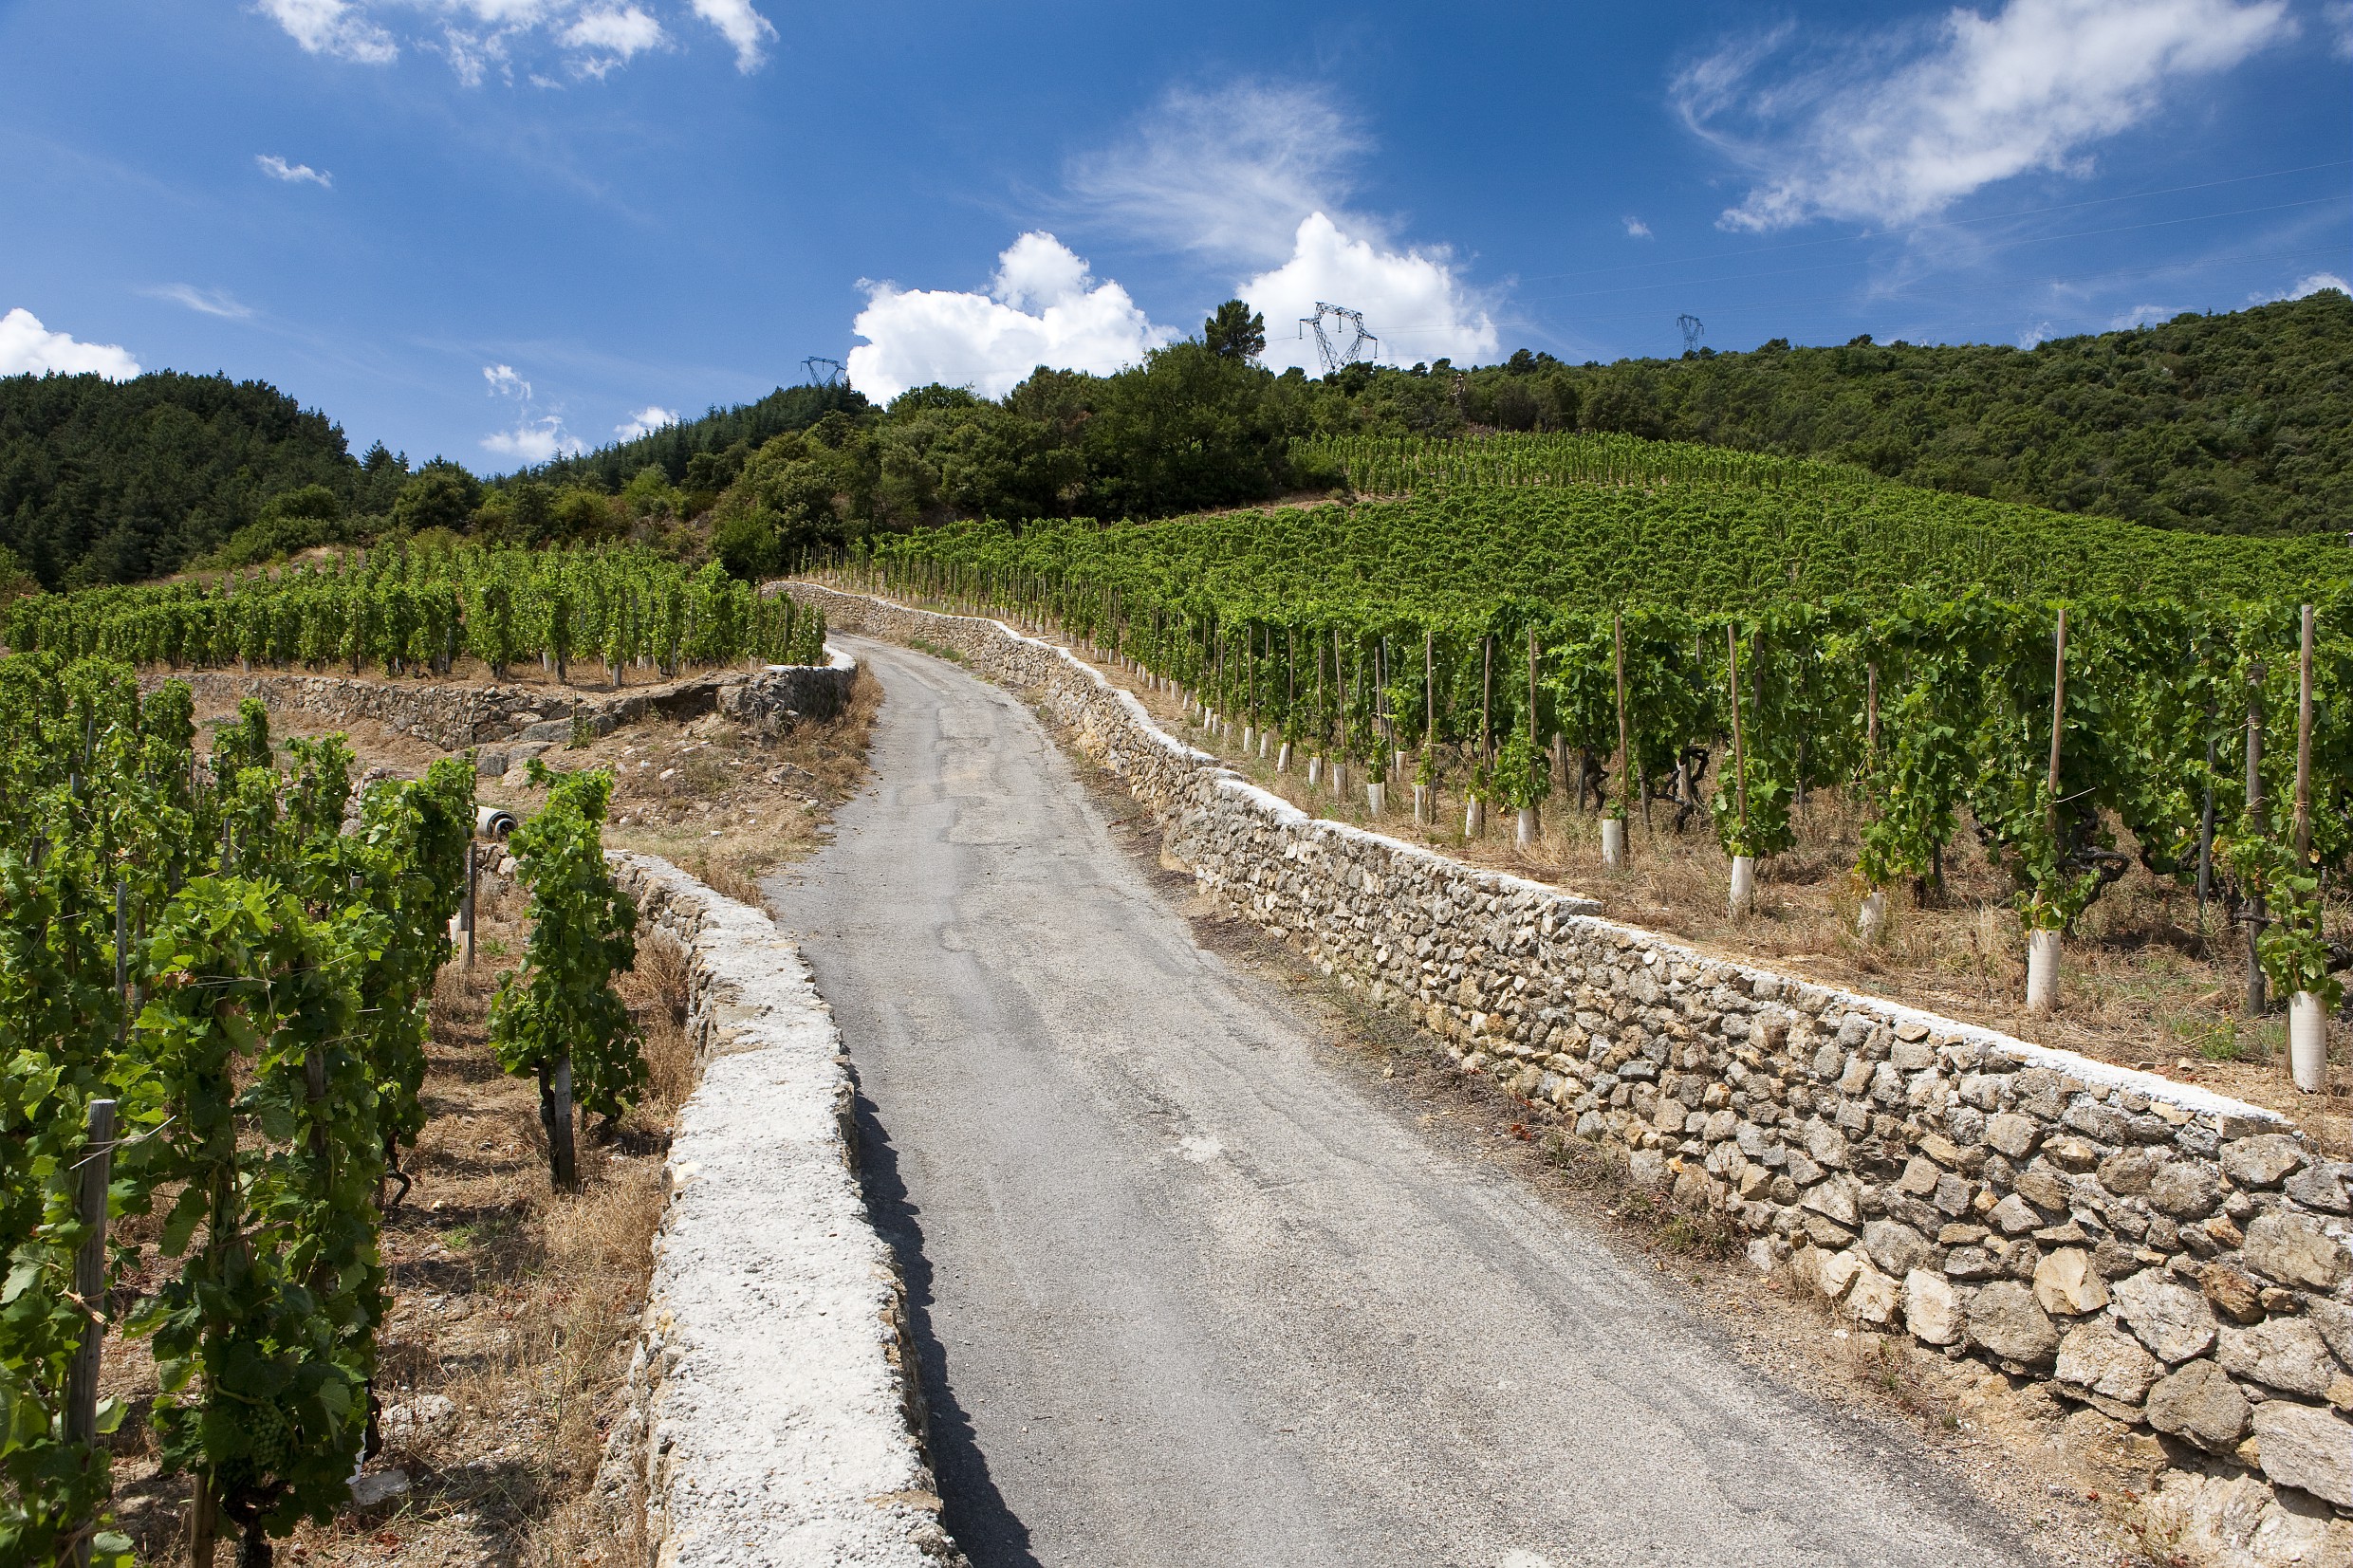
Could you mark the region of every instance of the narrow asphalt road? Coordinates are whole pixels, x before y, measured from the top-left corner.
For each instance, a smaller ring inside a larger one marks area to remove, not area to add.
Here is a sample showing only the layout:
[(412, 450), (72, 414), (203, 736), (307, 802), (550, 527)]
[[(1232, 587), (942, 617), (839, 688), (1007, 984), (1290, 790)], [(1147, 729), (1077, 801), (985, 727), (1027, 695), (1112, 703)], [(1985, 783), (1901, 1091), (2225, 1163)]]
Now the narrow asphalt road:
[(1196, 947), (1185, 918), (1125, 851), (1034, 716), (1012, 696), (936, 659), (844, 637), (888, 692), (872, 747), (876, 784), (839, 815), (836, 841), (769, 886), (785, 927), (800, 933), (862, 1081), (866, 1172), (878, 1217), (907, 1265), (948, 1524), (980, 1568), (1237, 1568), (1246, 1565), (1963, 1564), (2030, 1559), (1984, 1506), (1880, 1426), (1767, 1383), (1659, 1287), (1515, 1184), (1433, 1147), (1318, 1056), (1314, 1029), (1271, 988)]

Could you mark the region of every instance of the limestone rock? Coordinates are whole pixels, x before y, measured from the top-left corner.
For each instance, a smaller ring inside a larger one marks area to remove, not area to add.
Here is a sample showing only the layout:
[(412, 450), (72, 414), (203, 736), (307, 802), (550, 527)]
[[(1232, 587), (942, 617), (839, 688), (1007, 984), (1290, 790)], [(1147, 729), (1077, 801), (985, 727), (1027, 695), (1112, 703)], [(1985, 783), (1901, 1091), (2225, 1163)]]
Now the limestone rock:
[(1831, 1177), (1808, 1190), (1802, 1202), (1802, 1207), (1815, 1211), (1843, 1226), (1854, 1226), (1859, 1220), (1858, 1195), (1852, 1179), (1842, 1175)]
[(2126, 1278), (2115, 1286), (2112, 1293), (2119, 1311), (2139, 1339), (2159, 1357), (2168, 1363), (2182, 1361), (2202, 1353), (2215, 1341), (2215, 1319), (2201, 1296), (2168, 1277), (2162, 1269), (2151, 1268)]
[(2153, 1385), (2147, 1397), (2147, 1417), (2152, 1427), (2214, 1453), (2229, 1452), (2248, 1431), (2250, 1401), (2216, 1363), (2204, 1359), (2193, 1359)]
[(2062, 1247), (2045, 1256), (2034, 1268), (2033, 1292), (2038, 1302), (2049, 1313), (2067, 1315), (2080, 1315), (2093, 1312), (2107, 1304), (2110, 1296), (2104, 1282), (2091, 1266), (2090, 1254), (2079, 1247)]
[(2220, 1162), (2225, 1174), (2242, 1187), (2260, 1189), (2277, 1187), (2286, 1177), (2308, 1164), (2308, 1156), (2298, 1139), (2279, 1133), (2239, 1139), (2224, 1147)]
[(2204, 1296), (2216, 1312), (2240, 1323), (2253, 1323), (2265, 1316), (2260, 1298), (2261, 1288), (2245, 1271), (2216, 1261), (2208, 1264), (2198, 1272)]
[(2122, 1407), (2137, 1407), (2145, 1397), (2158, 1371), (2158, 1364), (2140, 1345), (2102, 1319), (2074, 1326), (2060, 1344), (2054, 1376), (2069, 1388)]
[(1862, 1247), (1877, 1265), (1892, 1276), (1901, 1278), (1932, 1256), (1930, 1246), (1919, 1234), (1909, 1227), (1891, 1220), (1871, 1220), (1862, 1226)]
[(2348, 1370), (2353, 1370), (2353, 1305), (2333, 1301), (2313, 1301), (2308, 1310), (2310, 1319), (2334, 1355)]
[(1966, 1307), (1969, 1340), (2003, 1360), (2029, 1366), (2044, 1364), (2052, 1357), (2060, 1339), (2056, 1329), (2026, 1285), (2015, 1281), (2000, 1281), (1979, 1289)]
[(2028, 1203), (2013, 1192), (2000, 1200), (1987, 1215), (1988, 1220), (2005, 1234), (2015, 1236), (2039, 1227), (2042, 1224), (2041, 1218)]
[(2353, 1561), (2353, 1522), (2333, 1518), (2326, 1506), (2290, 1492), (2278, 1494), (2257, 1474), (2208, 1475), (2172, 1469), (2145, 1508), (2147, 1538), (2167, 1543), (2167, 1557), (2211, 1568), (2328, 1568)]
[(2060, 1178), (2047, 1171), (2035, 1170), (2020, 1172), (2013, 1184), (2015, 1192), (2041, 1210), (2065, 1213), (2068, 1206), (2066, 1186)]
[(1992, 1116), (1987, 1124), (1985, 1141), (2000, 1153), (2013, 1160), (2023, 1160), (2030, 1154), (2041, 1134), (2041, 1127), (2029, 1116), (2005, 1112)]
[(2323, 1409), (2272, 1399), (2256, 1408), (2252, 1418), (2263, 1472), (2274, 1484), (2300, 1488), (2344, 1508), (2353, 1508), (2353, 1424)]
[(2249, 1267), (2282, 1283), (2324, 1291), (2330, 1290), (2353, 1271), (2353, 1259), (2343, 1245), (2327, 1234), (2319, 1221), (2307, 1215), (2281, 1210), (2258, 1216), (2247, 1229), (2241, 1255)]
[(2316, 1328), (2303, 1318), (2282, 1317), (2249, 1327), (2232, 1325), (2222, 1328), (2215, 1358), (2224, 1369), (2240, 1377), (2281, 1392), (2315, 1399), (2325, 1399), (2337, 1374), (2335, 1363)]
[(2199, 1219), (2214, 1211), (2222, 1198), (2219, 1173), (2202, 1162), (2177, 1161), (2166, 1164), (2151, 1181), (2148, 1193), (2151, 1205), (2180, 1223)]
[(1833, 1301), (1843, 1298), (1865, 1260), (1860, 1254), (1850, 1250), (1831, 1252), (1816, 1247), (1802, 1254), (1799, 1268), (1801, 1278), (1809, 1280), (1819, 1293)]
[(2349, 1199), (2345, 1182), (2336, 1171), (2316, 1165), (2289, 1177), (2284, 1185), (2285, 1192), (2291, 1200), (2307, 1208), (2330, 1214), (2343, 1215), (2353, 1213), (2353, 1199)]
[(2147, 1193), (2161, 1166), (2160, 1158), (2149, 1150), (2132, 1149), (2110, 1156), (2100, 1163), (2097, 1173), (2101, 1183), (2109, 1192), (2121, 1195), (2139, 1195)]
[(1903, 1289), (1904, 1319), (1914, 1336), (1928, 1344), (1943, 1346), (1958, 1342), (1966, 1326), (1958, 1298), (1950, 1282), (1941, 1275), (1924, 1268), (1914, 1268), (1905, 1275)]
[(1866, 1260), (1858, 1269), (1843, 1302), (1848, 1313), (1860, 1323), (1871, 1326), (1885, 1325), (1895, 1319), (1899, 1302), (1899, 1290), (1897, 1282), (1881, 1273)]
[(380, 1430), (383, 1442), (389, 1446), (413, 1448), (419, 1443), (449, 1434), (458, 1423), (458, 1409), (449, 1397), (436, 1394), (425, 1394), (389, 1406), (381, 1413)]

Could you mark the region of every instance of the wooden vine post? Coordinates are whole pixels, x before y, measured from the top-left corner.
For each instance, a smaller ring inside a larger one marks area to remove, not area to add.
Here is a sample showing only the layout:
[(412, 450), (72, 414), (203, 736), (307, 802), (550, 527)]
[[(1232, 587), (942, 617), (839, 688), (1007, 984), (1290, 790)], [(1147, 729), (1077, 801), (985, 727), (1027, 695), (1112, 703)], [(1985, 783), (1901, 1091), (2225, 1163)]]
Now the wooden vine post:
[(1731, 913), (1738, 918), (1752, 912), (1754, 897), (1754, 857), (1749, 848), (1749, 817), (1746, 788), (1745, 742), (1738, 660), (1738, 639), (1735, 626), (1729, 620), (1726, 627), (1732, 729), (1734, 792), (1741, 851), (1732, 858), (1729, 902)]
[(2298, 729), (2294, 809), (2294, 845), (2299, 873), (2308, 870), (2311, 854), (2311, 798), (2310, 768), (2314, 714), (2313, 691), (2316, 618), (2313, 605), (2301, 606)]
[[(101, 1356), (106, 1326), (106, 1240), (112, 1152), (118, 1103), (110, 1098), (90, 1100), (86, 1114), (86, 1153), (79, 1168), (75, 1209), (85, 1233), (74, 1259), (73, 1289), (83, 1315), (79, 1345), (69, 1370), (65, 1425), (67, 1443), (91, 1448), (98, 1441), (97, 1413)], [(79, 1533), (73, 1551), (76, 1568), (85, 1568), (91, 1559), (91, 1535), (87, 1529)]]
[(1433, 781), (1427, 785), (1416, 783), (1417, 820), (1425, 827), (1434, 824), (1437, 818), (1437, 794), (1434, 768), (1431, 765), (1435, 753), (1436, 730), (1435, 633), (1425, 627), (1424, 643), (1425, 668), (1425, 725), (1423, 744), (1423, 771)]
[(1638, 766), (1633, 755), (1627, 707), (1621, 613), (1613, 612), (1613, 645), (1620, 767), (1620, 798), (1614, 844), (1610, 820), (1605, 819), (1603, 827), (1605, 864), (1614, 869), (1623, 866), (1626, 857), (1626, 799), (1636, 786)]
[[(2266, 830), (2265, 790), (2260, 769), (2263, 745), (2261, 694), (2264, 671), (2261, 659), (2251, 659), (2249, 672), (2245, 771), (2246, 807), (2250, 831), (2259, 834)], [(2266, 923), (2260, 889), (2242, 889), (2240, 915), (2246, 925), (2246, 1015), (2250, 1020), (2260, 1016), (2267, 1007), (2267, 987), (2259, 952), (2260, 934)]]
[(1748, 829), (1748, 806), (1746, 791), (1744, 726), (1740, 696), (1736, 634), (1732, 624), (1727, 623), (1728, 659), (1731, 692), (1736, 810), (1742, 838), (1745, 844)]

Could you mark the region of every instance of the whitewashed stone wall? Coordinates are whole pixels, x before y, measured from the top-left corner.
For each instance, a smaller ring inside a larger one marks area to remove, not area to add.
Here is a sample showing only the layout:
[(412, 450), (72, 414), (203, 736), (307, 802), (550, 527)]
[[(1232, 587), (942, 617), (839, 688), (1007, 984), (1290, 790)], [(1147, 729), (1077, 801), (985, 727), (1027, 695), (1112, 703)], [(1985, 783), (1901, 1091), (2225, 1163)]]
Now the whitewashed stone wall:
[(643, 1497), (651, 1568), (760, 1568), (860, 1563), (884, 1568), (954, 1568), (965, 1561), (939, 1522), (940, 1503), (923, 1447), (924, 1418), (897, 1261), (870, 1224), (857, 1171), (852, 1079), (838, 1031), (797, 950), (764, 913), (726, 898), (656, 857), (607, 856), (647, 926), (668, 932), (691, 953), (691, 1033), (704, 1070), (679, 1119), (667, 1164), (672, 1193), (658, 1244), (656, 1271), (629, 1378), (629, 1409), (609, 1434), (598, 1491), (617, 1514)]
[(2059, 1394), (2162, 1433), (2179, 1457), (2202, 1456), (2289, 1492), (2271, 1514), (2325, 1520), (2330, 1551), (2353, 1547), (2353, 1165), (2325, 1159), (2294, 1126), (2270, 1111), (1948, 1019), (1721, 960), (1596, 915), (1591, 902), (1303, 813), (1158, 729), (1136, 700), (1065, 651), (988, 619), (942, 616), (796, 582), (787, 590), (823, 606), (833, 629), (954, 648), (974, 672), (1037, 698), (1159, 820), (1166, 849), (1227, 907), (1449, 1041), (1460, 1062), (1586, 1138), (1622, 1150), (1637, 1174), (1744, 1227), (1758, 1263), (1788, 1265), (1854, 1319), (2050, 1385)]

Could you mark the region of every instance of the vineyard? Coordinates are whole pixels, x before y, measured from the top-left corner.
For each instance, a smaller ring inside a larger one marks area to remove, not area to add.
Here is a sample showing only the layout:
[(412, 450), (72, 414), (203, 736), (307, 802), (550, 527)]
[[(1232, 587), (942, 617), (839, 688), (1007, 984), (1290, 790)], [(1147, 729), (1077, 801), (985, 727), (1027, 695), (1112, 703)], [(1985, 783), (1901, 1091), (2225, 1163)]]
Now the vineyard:
[[(263, 704), (249, 698), (201, 759), (189, 689), (174, 682), (144, 697), (126, 663), (34, 652), (0, 659), (0, 767), (7, 771), (0, 862), (0, 1014), (8, 1068), (0, 1097), (0, 1242), (9, 1261), (0, 1327), (0, 1560), (128, 1563), (130, 1540), (105, 1527), (111, 1436), (126, 1408), (99, 1396), (99, 1352), (110, 1324), (151, 1348), (160, 1392), (147, 1419), (162, 1469), (195, 1478), (188, 1538), (200, 1563), (216, 1537), (241, 1536), (240, 1561), (268, 1563), (269, 1539), (344, 1506), (358, 1462), (372, 1447), (379, 1331), (389, 1306), (379, 1237), (411, 1184), (400, 1160), (423, 1131), (428, 996), (470, 888), (475, 775), (464, 757), (354, 791), (352, 752), (338, 735), (275, 744)], [(549, 803), (515, 846), (534, 889), (532, 947), (495, 1030), (510, 1071), (537, 1071), (564, 1101), (575, 1054), (586, 1069), (582, 1103), (613, 1116), (643, 1084), (634, 1037), (605, 984), (630, 958), (630, 911), (605, 886), (598, 844), (605, 775), (552, 778)], [(551, 1106), (549, 1148), (568, 1152), (569, 1103)]]
[(2353, 851), (2353, 606), (2343, 544), (2193, 538), (1908, 489), (1809, 465), (1684, 451), (1618, 438), (1539, 437), (1468, 444), (1334, 443), (1361, 489), (1420, 489), (1412, 499), (1105, 526), (1084, 522), (959, 526), (880, 541), (851, 570), (887, 591), (1050, 621), (1187, 698), (1254, 750), (1383, 793), (1410, 782), (1417, 819), (1434, 820), (1441, 791), (1462, 800), (1466, 837), (1479, 837), (1490, 805), (1513, 810), (1525, 840), (1548, 804), (1625, 821), (1711, 824), (1732, 864), (1734, 902), (1756, 861), (1790, 848), (1792, 809), (1817, 791), (1840, 791), (1863, 821), (1855, 869), (1870, 917), (1906, 882), (1922, 903), (1937, 896), (1947, 846), (1965, 826), (2001, 871), (2029, 949), (2049, 947), (2131, 866), (2220, 901), (2244, 933), (2251, 1009), (2261, 1011), (2267, 986), (2310, 1008), (2334, 1002), (2346, 953), (2324, 913)]
[(758, 594), (713, 564), (691, 575), (668, 558), (639, 548), (534, 551), (465, 546), (444, 550), (374, 549), (239, 579), (232, 571), (215, 581), (102, 588), (57, 596), (30, 595), (10, 605), (4, 624), (9, 649), (116, 659), (140, 666), (380, 670), (385, 675), (446, 676), (461, 656), (476, 658), (499, 680), (521, 661), (537, 660), (560, 680), (569, 680), (574, 665), (592, 664), (618, 686), (634, 667), (675, 677), (685, 666), (721, 666), (753, 658), (779, 663), (823, 663), (824, 618)]

